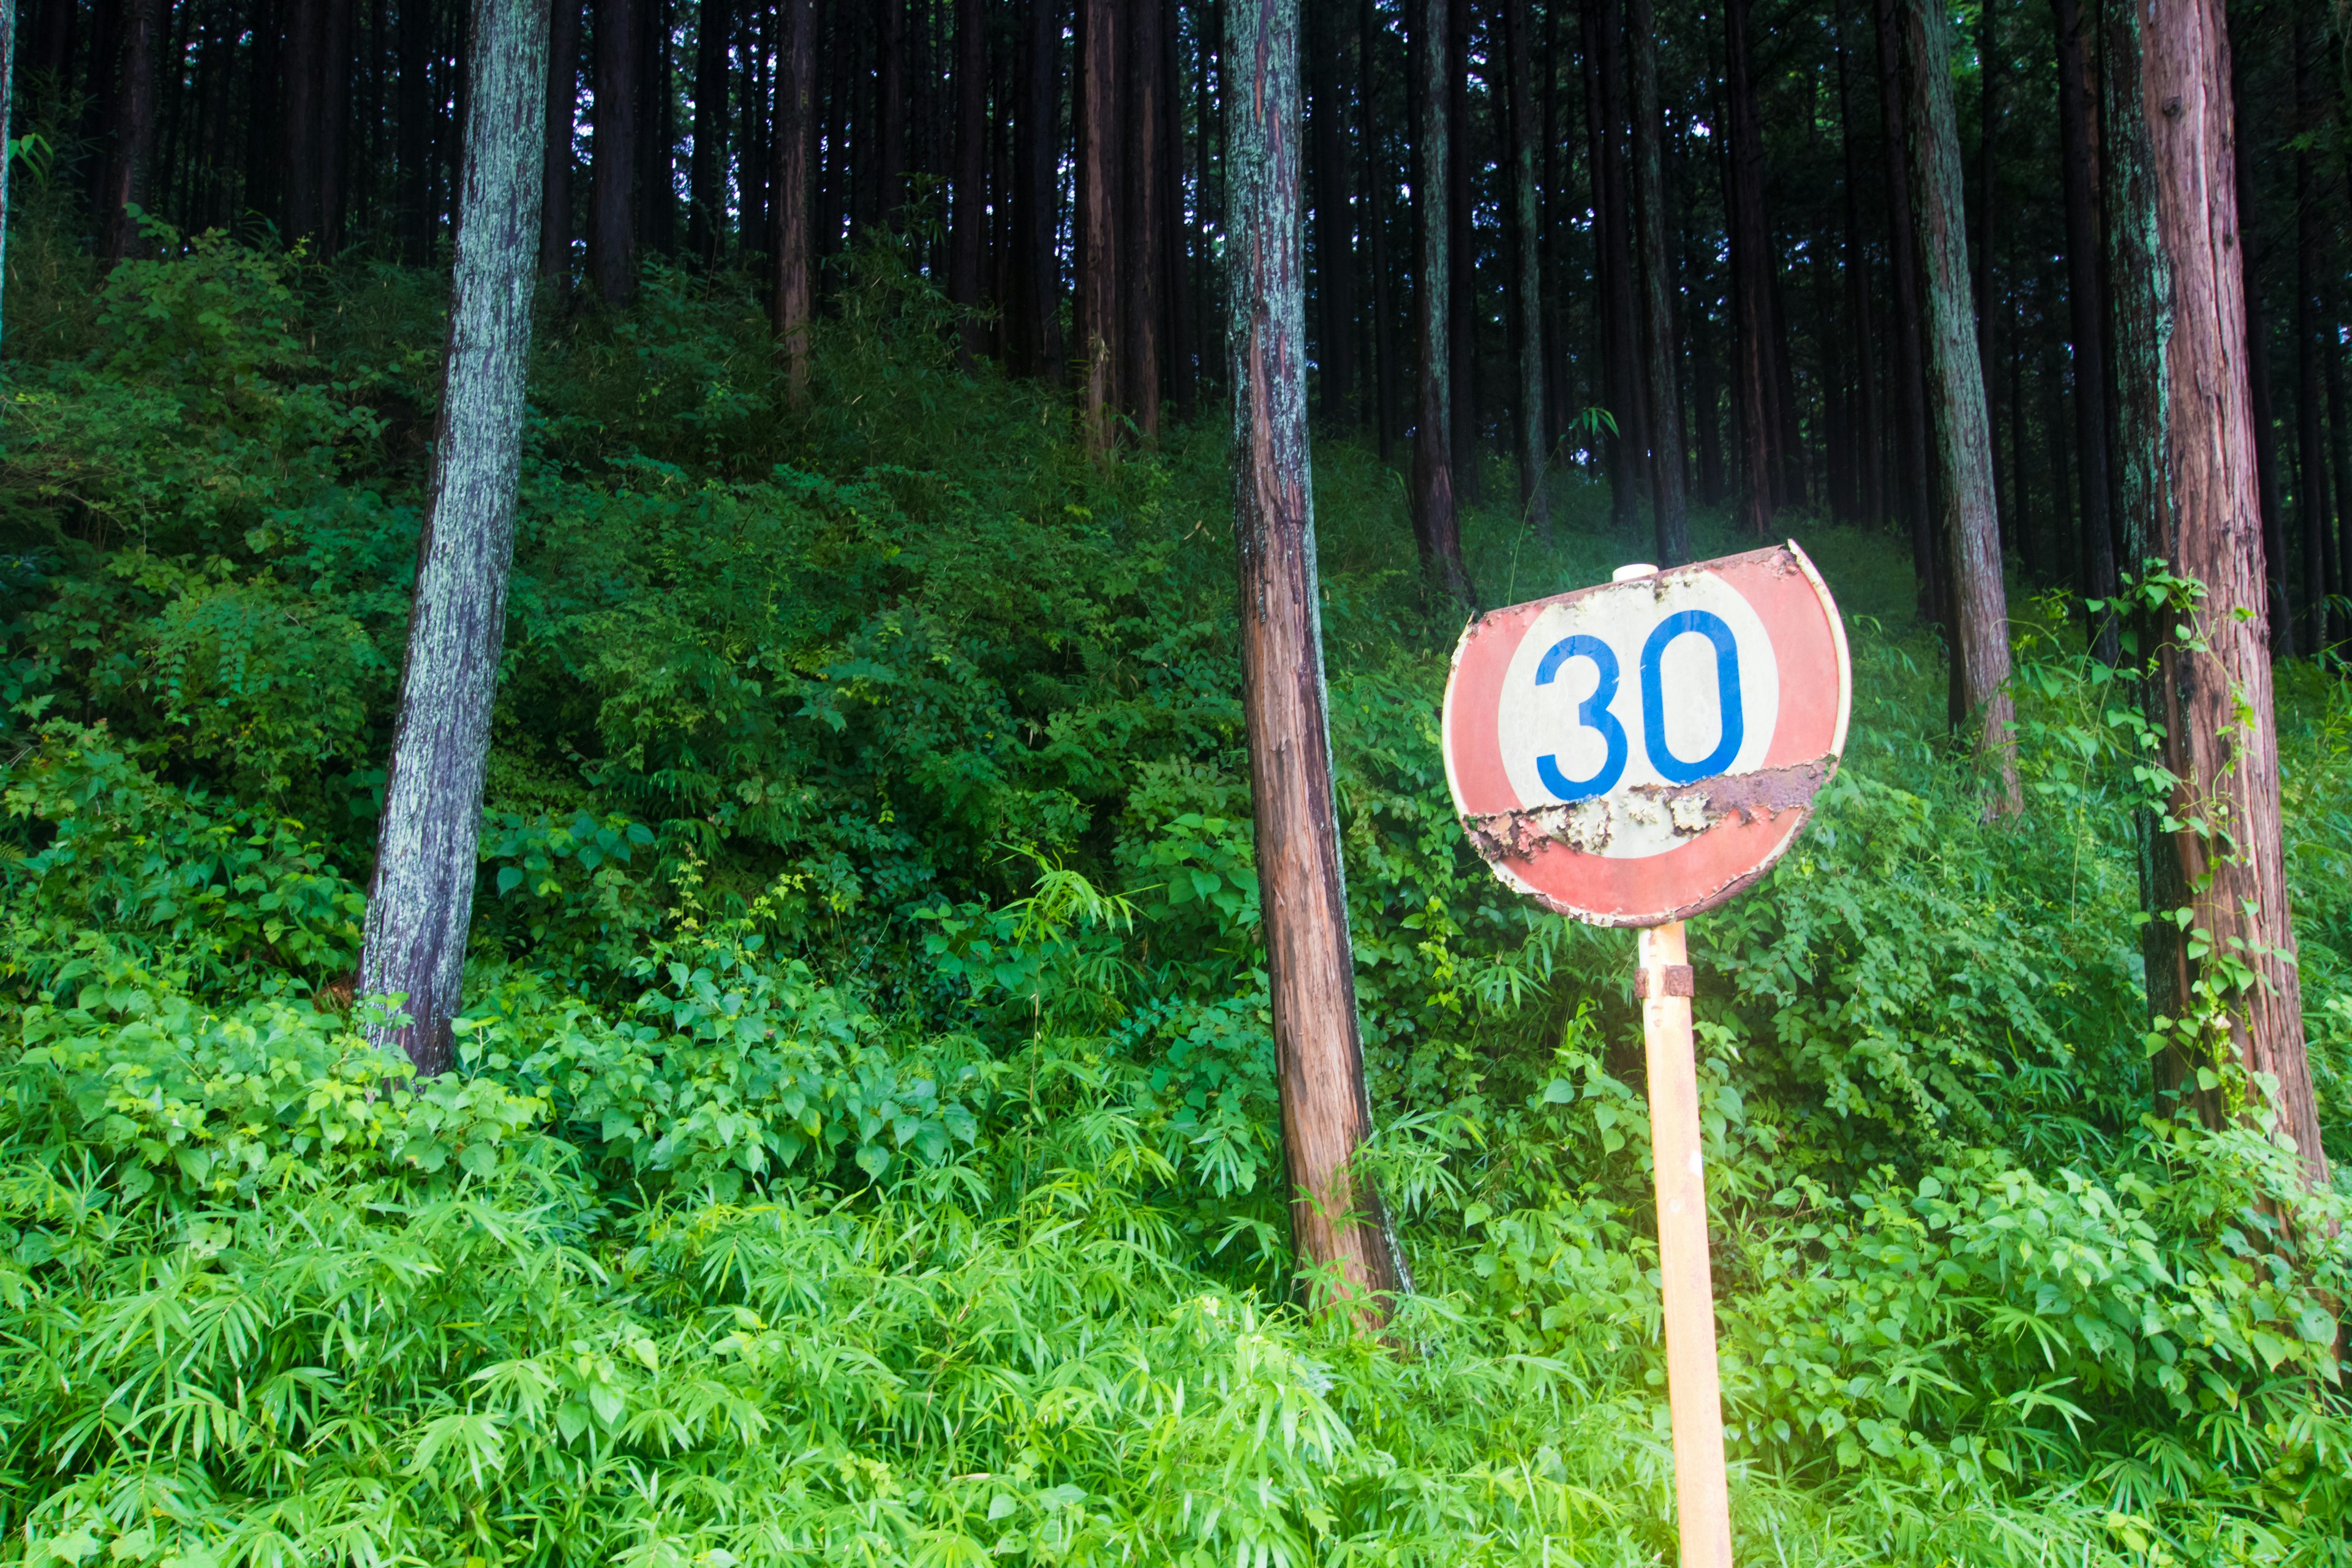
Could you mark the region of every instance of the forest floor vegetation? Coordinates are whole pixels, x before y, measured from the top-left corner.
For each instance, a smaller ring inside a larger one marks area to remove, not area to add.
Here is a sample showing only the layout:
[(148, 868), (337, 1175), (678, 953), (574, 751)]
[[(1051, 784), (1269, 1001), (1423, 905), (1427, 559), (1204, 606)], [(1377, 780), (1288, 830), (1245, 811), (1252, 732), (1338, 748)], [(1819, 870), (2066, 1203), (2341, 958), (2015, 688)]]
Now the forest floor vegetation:
[[(1399, 477), (1352, 439), (1319, 443), (1315, 482), (1341, 813), (1380, 1176), (1417, 1282), (1385, 1341), (1303, 1311), (1288, 1250), (1242, 726), (1223, 421), (1206, 415), (1150, 451), (1088, 462), (1056, 392), (955, 368), (947, 306), (879, 249), (836, 261), (809, 413), (793, 415), (750, 287), (657, 270), (628, 315), (543, 300), (458, 1074), (425, 1083), (362, 1042), (352, 988), (436, 403), (443, 280), (357, 259), (327, 268), (212, 237), (99, 277), (43, 224), (39, 200), (12, 240), (0, 478), (0, 1563), (140, 1564), (1660, 1563), (1674, 1561), (1673, 1500), (1630, 934), (1577, 928), (1514, 897), (1469, 852), (1445, 795), (1436, 712), (1457, 624), (1423, 599)], [(2352, 1416), (2337, 1353), (2352, 1269), (2341, 1191), (2313, 1194), (2259, 1131), (2213, 1131), (2157, 1113), (2140, 981), (2130, 715), (2060, 601), (2015, 598), (2023, 817), (1987, 821), (1983, 780), (1944, 732), (1944, 669), (1896, 539), (1800, 523), (1853, 630), (1856, 705), (1846, 762), (1790, 858), (1746, 900), (1691, 923), (1735, 1523), (1747, 1563), (2352, 1564)], [(2313, 1069), (2336, 1168), (2352, 1150), (2352, 686), (2305, 662), (2278, 671), (2287, 847)], [(1495, 604), (1586, 584), (1643, 551), (1570, 472), (1557, 550), (1517, 526), (1499, 465), (1466, 520), (1471, 569)], [(1706, 514), (1701, 554), (1744, 546)]]

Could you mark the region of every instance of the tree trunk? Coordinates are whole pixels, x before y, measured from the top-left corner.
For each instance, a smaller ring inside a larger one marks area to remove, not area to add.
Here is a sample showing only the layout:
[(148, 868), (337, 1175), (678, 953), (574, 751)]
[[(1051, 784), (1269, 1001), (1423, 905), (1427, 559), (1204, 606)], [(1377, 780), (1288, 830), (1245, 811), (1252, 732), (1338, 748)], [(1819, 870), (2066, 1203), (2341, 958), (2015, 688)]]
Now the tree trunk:
[(2297, 515), (2304, 557), (2305, 647), (2316, 657), (2330, 646), (2326, 547), (2331, 522), (2322, 415), (2322, 382), (2319, 352), (2324, 306), (2324, 200), (2313, 143), (2324, 143), (2327, 130), (2317, 75), (2319, 62), (2310, 5), (2298, 7), (2294, 23), (2295, 109), (2301, 130), (2295, 153), (2297, 221), (2295, 317), (2298, 456)]
[(1375, 416), (1379, 456), (1383, 466), (1392, 462), (1399, 425), (1397, 399), (1398, 361), (1388, 242), (1388, 206), (1382, 194), (1393, 190), (1393, 171), (1379, 140), (1378, 104), (1379, 83), (1378, 47), (1382, 33), (1375, 0), (1359, 0), (1360, 139), (1363, 151), (1360, 196), (1371, 292)]
[(1243, 91), (1228, 91), (1230, 369), (1234, 395), (1233, 463), (1241, 597), (1244, 704), (1252, 771), (1254, 813), (1295, 1250), (1303, 1269), (1363, 1327), (1379, 1327), (1404, 1278), (1376, 1191), (1351, 1163), (1371, 1129), (1357, 1016), (1323, 673), (1307, 433), (1299, 171), (1297, 0), (1230, 0), (1226, 59), (1248, 63)]
[(982, 0), (958, 0), (956, 10), (956, 174), (953, 188), (948, 296), (960, 309), (960, 356), (968, 370), (982, 349), (982, 325), (979, 318), (985, 195), (987, 79), (985, 20)]
[(724, 226), (729, 69), (728, 45), (732, 26), (730, 0), (700, 0), (698, 12), (693, 132), (689, 166), (688, 251), (706, 270), (717, 265)]
[[(1444, 599), (1468, 605), (1475, 600), (1460, 549), (1450, 446), (1452, 357), (1449, 341), (1451, 233), (1448, 186), (1450, 172), (1448, 94), (1445, 82), (1450, 6), (1467, 0), (1413, 0), (1414, 68), (1419, 75), (1420, 133), (1413, 145), (1419, 258), (1415, 286), (1418, 387), (1414, 447), (1413, 514), (1423, 570), (1433, 591)], [(1262, 4), (1264, 0), (1233, 0), (1236, 5)]]
[(1015, 185), (1017, 271), (1021, 279), (1020, 312), (1024, 352), (1019, 365), (1028, 373), (1059, 385), (1066, 374), (1066, 354), (1060, 327), (1060, 264), (1055, 242), (1058, 223), (1061, 89), (1059, 0), (1028, 0), (1028, 26), (1024, 55), (1023, 104), (1016, 119)]
[(635, 189), (637, 229), (640, 247), (666, 256), (675, 250), (673, 178), (675, 140), (671, 118), (675, 98), (670, 90), (670, 0), (635, 0), (639, 34), (636, 54), (637, 106), (635, 145), (638, 158)]
[(1844, 257), (1843, 276), (1849, 329), (1856, 353), (1852, 405), (1851, 440), (1853, 452), (1853, 490), (1856, 521), (1874, 530), (1885, 524), (1888, 510), (1882, 465), (1884, 443), (1872, 351), (1881, 342), (1874, 318), (1868, 256), (1862, 237), (1859, 195), (1862, 182), (1862, 150), (1852, 113), (1845, 45), (1847, 17), (1842, 5), (1838, 14), (1837, 69), (1843, 182)]
[(1951, 92), (1947, 17), (1938, 0), (1902, 0), (1909, 132), (1907, 169), (1915, 195), (1914, 224), (1926, 288), (1928, 396), (1938, 501), (1948, 557), (1955, 642), (1951, 649), (1965, 716), (1981, 726), (1978, 750), (1996, 763), (2001, 780), (1997, 811), (2013, 813), (2022, 808), (2015, 770), (2012, 701), (2006, 689), (2011, 664), (1983, 374), (1970, 309), (1958, 135)]
[(1448, 8), (1448, 31), (1442, 44), (1447, 58), (1446, 89), (1450, 133), (1443, 148), (1447, 163), (1447, 205), (1437, 216), (1450, 237), (1447, 347), (1450, 355), (1448, 433), (1451, 443), (1451, 479), (1459, 500), (1475, 505), (1482, 497), (1478, 439), (1482, 425), (1478, 377), (1477, 240), (1474, 226), (1473, 135), (1469, 109), (1470, 45), (1473, 0), (1453, 0)]
[(573, 229), (572, 192), (580, 49), (581, 0), (552, 0), (549, 34), (550, 83), (546, 106), (542, 215), (540, 256), (541, 274), (552, 283), (565, 284), (570, 279)]
[(1651, 443), (1651, 482), (1657, 565), (1678, 565), (1689, 560), (1685, 445), (1674, 310), (1675, 275), (1670, 264), (1663, 158), (1664, 123), (1658, 92), (1656, 43), (1651, 0), (1626, 0), (1633, 99), (1631, 142), (1635, 226), (1639, 235), (1638, 267), (1643, 286), (1641, 313), (1648, 402), (1646, 426)]
[[(2285, 581), (2290, 559), (2280, 487), (2268, 321), (2264, 306), (2263, 274), (2270, 248), (2252, 195), (2254, 188), (2253, 139), (2250, 136), (2235, 139), (2231, 174), (2235, 184), (2233, 206), (2240, 216), (2235, 237), (2242, 253), (2245, 374), (2249, 392), (2256, 469), (2256, 492), (2263, 528), (2263, 559), (2267, 575), (2270, 647), (2273, 658), (2291, 658), (2295, 654), (2294, 619)], [(2238, 75), (2233, 62), (2231, 88), (2234, 97)]]
[(1082, 379), (1079, 390), (1080, 436), (1087, 454), (1098, 459), (1108, 454), (1114, 441), (1118, 381), (1115, 348), (1118, 328), (1115, 199), (1111, 180), (1116, 150), (1111, 144), (1117, 77), (1116, 6), (1111, 0), (1078, 0), (1077, 220), (1076, 332)]
[[(13, 135), (11, 115), (16, 108), (13, 88), (17, 61), (17, 0), (0, 0), (0, 140)], [(5, 278), (5, 237), (9, 213), (8, 179), (13, 160), (5, 146), (0, 146), (0, 280)], [(0, 331), (5, 331), (5, 317), (0, 317)], [(36, 57), (37, 68), (42, 62)], [(48, 20), (45, 13), (40, 19)]]
[(1927, 465), (1929, 440), (1922, 332), (1919, 265), (1912, 226), (1913, 200), (1905, 151), (1908, 139), (1901, 67), (1901, 25), (1896, 10), (1899, 0), (1874, 0), (1893, 302), (1895, 445), (1902, 507), (1912, 541), (1918, 614), (1922, 619), (1941, 619), (1944, 614), (1943, 569), (1937, 553)]
[(1740, 451), (1739, 521), (1744, 531), (1759, 541), (1770, 534), (1775, 500), (1782, 483), (1778, 448), (1780, 430), (1772, 280), (1775, 266), (1764, 206), (1763, 148), (1748, 57), (1748, 0), (1730, 0), (1726, 9), (1726, 90), (1729, 110), (1729, 205), (1737, 364), (1735, 379)]
[(285, 238), (290, 243), (318, 237), (320, 227), (320, 162), (317, 140), (321, 110), (325, 0), (288, 0), (281, 100), (280, 148), (283, 163), (281, 216)]
[(879, 221), (887, 227), (896, 230), (901, 223), (907, 161), (907, 108), (905, 86), (906, 0), (871, 0), (877, 26), (878, 163), (877, 169)]
[[(2153, 0), (2105, 8), (2105, 205), (2114, 358), (2114, 510), (2132, 560), (2155, 558), (2203, 588), (2194, 606), (2146, 615), (2148, 717), (2162, 725), (2161, 761), (2179, 781), (2164, 813), (2141, 813), (2148, 1003), (2169, 1043), (2158, 1062), (2164, 1086), (2212, 1124), (2225, 1114), (2224, 1100), (2204, 1071), (2231, 1066), (2276, 1080), (2275, 1131), (2292, 1139), (2313, 1186), (2328, 1182), (2305, 1044), (2290, 905), (2284, 875), (2275, 728), (2265, 624), (2268, 607), (2246, 363), (2227, 35), (2221, 0)], [(2186, 619), (2193, 635), (2176, 641), (2171, 627)]]
[(1329, 3), (1309, 6), (1307, 68), (1311, 94), (1309, 107), (1312, 143), (1317, 300), (1319, 320), (1316, 355), (1324, 420), (1335, 429), (1352, 424), (1355, 416), (1353, 343), (1355, 322), (1353, 239), (1345, 152), (1345, 93), (1340, 85), (1340, 25), (1338, 5)]
[(544, 152), (546, 0), (477, 0), (465, 162), (442, 406), (437, 422), (425, 522), (361, 960), (361, 985), (368, 996), (404, 998), (405, 1026), (370, 1026), (372, 1043), (405, 1051), (425, 1078), (453, 1068), (452, 1020), (460, 1005), (463, 962), (478, 865), (478, 840), (514, 529)]
[(1193, 305), (1189, 263), (1190, 230), (1185, 208), (1182, 75), (1178, 61), (1182, 0), (1151, 0), (1161, 7), (1160, 59), (1160, 174), (1161, 210), (1159, 226), (1164, 331), (1162, 340), (1171, 391), (1180, 422), (1190, 423), (1195, 412), (1197, 384)]
[[(2059, 121), (2074, 391), (2074, 449), (2079, 479), (2081, 591), (2085, 598), (2111, 603), (2119, 588), (2110, 501), (2107, 393), (2109, 383), (2098, 230), (2100, 169), (2095, 142), (2090, 60), (2084, 47), (2081, 0), (2052, 0), (2057, 47)], [(2095, 650), (2110, 665), (2119, 657), (2113, 615), (2093, 616)]]
[(1122, 172), (1118, 196), (1123, 212), (1118, 235), (1123, 251), (1118, 265), (1122, 332), (1118, 358), (1124, 388), (1123, 402), (1142, 441), (1155, 444), (1159, 436), (1160, 370), (1157, 220), (1159, 216), (1158, 73), (1160, 9), (1156, 4), (1139, 3), (1125, 7), (1114, 47), (1123, 67), (1124, 129), (1118, 137)]
[(135, 205), (143, 209), (148, 201), (147, 183), (155, 122), (158, 8), (163, 0), (126, 0), (121, 11), (122, 37), (120, 71), (113, 98), (112, 141), (100, 210), (105, 226), (101, 255), (110, 263), (143, 252), (145, 247), (129, 209)]
[[(352, 121), (352, 72), (355, 23), (354, 0), (327, 0), (322, 65), (323, 96), (319, 123), (319, 188), (320, 254), (331, 260), (338, 254), (345, 234), (349, 181), (348, 151)], [(175, 94), (179, 79), (176, 55), (173, 77)], [(195, 0), (184, 0), (192, 8)]]
[(1540, 130), (1529, 65), (1537, 50), (1528, 0), (1507, 0), (1506, 8), (1507, 62), (1514, 275), (1511, 299), (1518, 388), (1516, 435), (1521, 512), (1546, 550), (1554, 544), (1549, 491), (1542, 288), (1540, 196), (1537, 174)]
[(809, 384), (809, 324), (812, 313), (811, 199), (809, 173), (816, 109), (814, 98), (815, 0), (781, 0), (782, 37), (777, 55), (773, 122), (772, 217), (772, 281), (770, 321), (787, 357), (789, 397), (795, 410), (806, 408)]
[(601, 299), (609, 305), (625, 306), (634, 300), (637, 284), (636, 230), (635, 213), (638, 90), (639, 0), (596, 0), (596, 79), (594, 98), (589, 268)]
[[(1988, 429), (1997, 433), (2001, 424), (1998, 377), (1993, 369), (2000, 361), (1997, 331), (1995, 261), (1998, 230), (1998, 131), (2002, 113), (2002, 64), (1998, 32), (2000, 0), (1979, 0), (1979, 198), (1972, 277), (1973, 311), (1979, 364), (1982, 369)], [(1996, 434), (1992, 471), (1996, 545), (2006, 539), (2016, 520), (1999, 456)]]

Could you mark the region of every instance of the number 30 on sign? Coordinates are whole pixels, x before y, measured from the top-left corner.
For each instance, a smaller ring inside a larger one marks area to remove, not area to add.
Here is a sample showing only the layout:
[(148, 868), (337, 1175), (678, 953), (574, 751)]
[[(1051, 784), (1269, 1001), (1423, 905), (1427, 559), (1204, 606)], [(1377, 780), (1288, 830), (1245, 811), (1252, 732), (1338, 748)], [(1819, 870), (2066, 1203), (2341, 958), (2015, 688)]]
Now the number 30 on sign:
[(1491, 613), (1471, 623), (1458, 647), (1444, 707), (1444, 754), (1454, 799), (1475, 845), (1505, 880), (1561, 913), (1601, 925), (1651, 926), (1717, 906), (1757, 880), (1795, 837), (1843, 748), (1850, 705), (1851, 664), (1837, 609), (1812, 564), (1794, 544), (1632, 577)]

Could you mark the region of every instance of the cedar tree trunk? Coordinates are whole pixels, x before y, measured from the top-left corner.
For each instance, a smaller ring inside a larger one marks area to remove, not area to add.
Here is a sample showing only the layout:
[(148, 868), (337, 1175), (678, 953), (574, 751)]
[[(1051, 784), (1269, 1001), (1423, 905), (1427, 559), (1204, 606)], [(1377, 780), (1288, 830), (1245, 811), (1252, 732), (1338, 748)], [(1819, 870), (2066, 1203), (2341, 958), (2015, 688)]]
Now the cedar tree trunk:
[(565, 283), (570, 277), (573, 225), (572, 201), (574, 121), (577, 101), (582, 0), (552, 0), (549, 38), (550, 79), (546, 107), (542, 216), (539, 264), (542, 276), (553, 283)]
[(1420, 73), (1418, 104), (1422, 122), (1413, 147), (1420, 264), (1415, 283), (1418, 389), (1414, 451), (1413, 511), (1423, 571), (1436, 593), (1466, 605), (1475, 599), (1461, 554), (1449, 437), (1452, 416), (1449, 334), (1451, 235), (1448, 220), (1448, 95), (1444, 79), (1449, 7), (1467, 0), (1413, 0), (1415, 67)]
[(639, 47), (638, 7), (642, 0), (597, 0), (596, 68), (589, 256), (590, 270), (600, 297), (609, 305), (625, 306), (635, 298), (637, 281), (635, 203)]
[(1633, 94), (1631, 145), (1637, 271), (1640, 279), (1642, 339), (1644, 357), (1655, 558), (1660, 566), (1678, 565), (1689, 560), (1685, 443), (1674, 312), (1674, 272), (1670, 267), (1663, 165), (1664, 123), (1659, 97), (1656, 46), (1652, 0), (1626, 0)]
[(1229, 365), (1234, 395), (1232, 457), (1240, 580), (1245, 715), (1252, 769), (1257, 865), (1265, 899), (1267, 958), (1295, 1248), (1300, 1264), (1360, 1323), (1377, 1327), (1403, 1278), (1375, 1191), (1350, 1163), (1371, 1130), (1360, 1039), (1326, 706), (1307, 437), (1297, 0), (1228, 0), (1227, 58), (1243, 70), (1223, 99), (1227, 123)]
[(782, 39), (778, 52), (773, 121), (772, 229), (773, 256), (772, 323), (787, 356), (789, 395), (795, 409), (807, 406), (809, 377), (809, 327), (813, 299), (810, 219), (810, 165), (815, 112), (814, 89), (815, 0), (781, 0)]
[(1517, 432), (1520, 502), (1524, 520), (1531, 524), (1538, 542), (1548, 549), (1553, 542), (1548, 480), (1547, 409), (1545, 405), (1540, 202), (1537, 175), (1540, 123), (1528, 66), (1537, 50), (1528, 0), (1507, 0), (1508, 98), (1510, 106), (1514, 261), (1513, 319), (1518, 385)]

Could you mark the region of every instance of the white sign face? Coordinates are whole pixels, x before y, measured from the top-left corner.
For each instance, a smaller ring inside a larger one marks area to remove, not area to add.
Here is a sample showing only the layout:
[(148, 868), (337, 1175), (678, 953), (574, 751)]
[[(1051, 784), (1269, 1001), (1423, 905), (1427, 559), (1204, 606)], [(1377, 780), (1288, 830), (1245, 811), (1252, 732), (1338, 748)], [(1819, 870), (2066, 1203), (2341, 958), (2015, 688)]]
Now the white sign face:
[(1792, 543), (1667, 570), (1630, 568), (1612, 583), (1485, 613), (1465, 627), (1446, 691), (1443, 730), (1448, 783), (1469, 840), (1501, 879), (1561, 913), (1601, 925), (1653, 925), (1717, 907), (1763, 875), (1800, 831), (1843, 749), (1851, 694), (1851, 666), (1834, 602), (1803, 552)]
[(1769, 634), (1749, 601), (1717, 576), (1680, 574), (1655, 579), (1656, 592), (1619, 592), (1551, 603), (1534, 619), (1507, 668), (1500, 692), (1498, 734), (1503, 764), (1517, 798), (1530, 805), (1572, 805), (1573, 838), (1607, 858), (1637, 859), (1668, 852), (1683, 843), (1664, 793), (1708, 777), (1759, 768), (1779, 724), (1780, 668)]

